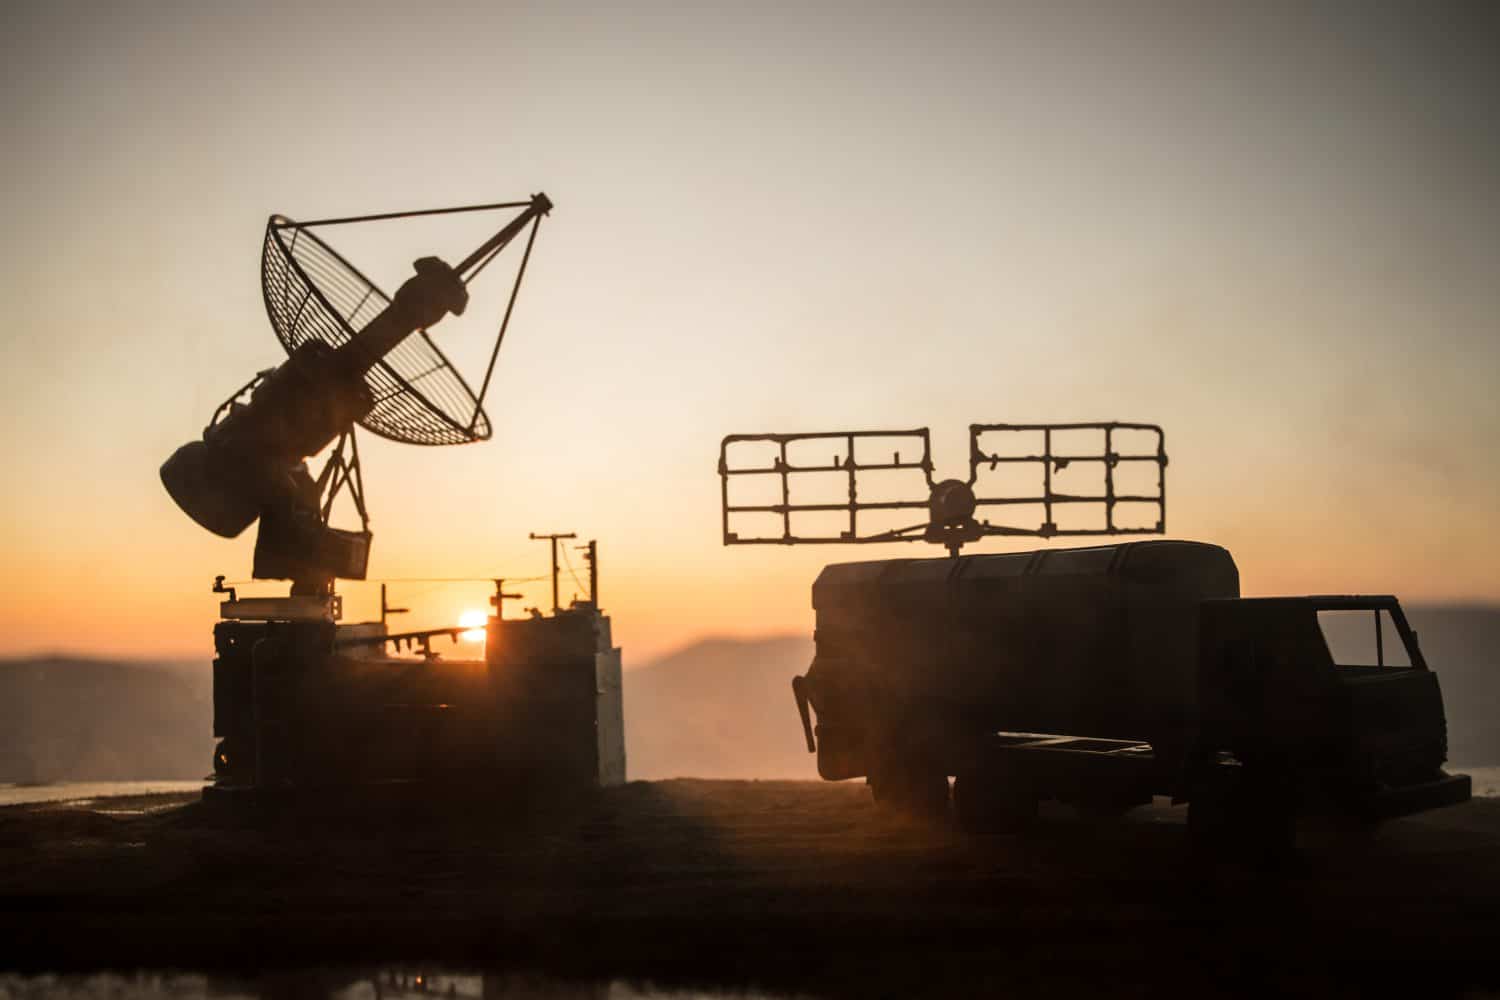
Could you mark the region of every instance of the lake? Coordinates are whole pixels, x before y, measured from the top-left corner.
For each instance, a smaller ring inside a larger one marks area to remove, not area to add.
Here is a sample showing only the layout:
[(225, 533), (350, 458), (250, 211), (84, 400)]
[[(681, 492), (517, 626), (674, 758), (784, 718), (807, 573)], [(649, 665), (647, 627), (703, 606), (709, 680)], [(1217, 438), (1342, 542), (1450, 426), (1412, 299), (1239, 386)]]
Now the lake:
[(202, 791), (205, 781), (162, 780), (149, 781), (64, 782), (44, 784), (0, 784), (0, 807), (33, 803), (73, 801), (112, 797), (191, 793)]

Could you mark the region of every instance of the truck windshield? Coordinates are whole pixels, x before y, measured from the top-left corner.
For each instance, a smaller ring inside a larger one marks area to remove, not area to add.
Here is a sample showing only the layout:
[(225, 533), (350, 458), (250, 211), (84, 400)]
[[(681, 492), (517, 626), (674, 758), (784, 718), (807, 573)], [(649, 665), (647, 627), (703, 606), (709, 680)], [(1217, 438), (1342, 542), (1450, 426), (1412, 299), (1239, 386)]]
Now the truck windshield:
[(1340, 667), (1395, 669), (1411, 668), (1411, 658), (1388, 611), (1371, 609), (1349, 610), (1318, 610), (1318, 622), (1334, 664)]

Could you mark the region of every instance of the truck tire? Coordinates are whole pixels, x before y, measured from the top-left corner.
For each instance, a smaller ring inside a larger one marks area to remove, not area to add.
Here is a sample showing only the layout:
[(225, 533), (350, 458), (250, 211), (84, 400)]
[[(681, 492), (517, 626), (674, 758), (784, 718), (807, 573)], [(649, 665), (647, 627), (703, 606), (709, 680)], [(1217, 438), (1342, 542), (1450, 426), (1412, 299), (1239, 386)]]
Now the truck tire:
[(1188, 808), (1188, 830), (1193, 853), (1201, 859), (1236, 860), (1257, 867), (1277, 867), (1294, 858), (1296, 839), (1296, 812), (1294, 800), (1285, 786), (1282, 773), (1269, 767), (1220, 767), (1207, 769), (1193, 781)]
[(947, 776), (935, 771), (918, 767), (883, 768), (868, 777), (873, 799), (879, 804), (906, 815), (928, 819), (940, 819), (947, 816), (949, 803), (949, 788)]
[(974, 833), (1017, 832), (1029, 826), (1036, 820), (1038, 802), (1034, 792), (1026, 782), (1006, 781), (1004, 775), (974, 771), (957, 775), (953, 787), (953, 810), (956, 823), (964, 831)]
[(1145, 803), (1133, 799), (1113, 798), (1099, 796), (1074, 799), (1071, 803), (1078, 816), (1086, 821), (1102, 823), (1119, 821), (1134, 808)]
[(1239, 769), (1214, 767), (1206, 769), (1193, 780), (1189, 795), (1187, 826), (1192, 849), (1195, 855), (1205, 859), (1222, 857), (1227, 854), (1239, 818), (1237, 814), (1240, 778)]
[(1244, 807), (1248, 815), (1243, 829), (1250, 839), (1245, 845), (1246, 861), (1258, 867), (1282, 867), (1293, 861), (1296, 855), (1297, 805), (1289, 773), (1285, 768), (1264, 765), (1247, 768), (1244, 784)]

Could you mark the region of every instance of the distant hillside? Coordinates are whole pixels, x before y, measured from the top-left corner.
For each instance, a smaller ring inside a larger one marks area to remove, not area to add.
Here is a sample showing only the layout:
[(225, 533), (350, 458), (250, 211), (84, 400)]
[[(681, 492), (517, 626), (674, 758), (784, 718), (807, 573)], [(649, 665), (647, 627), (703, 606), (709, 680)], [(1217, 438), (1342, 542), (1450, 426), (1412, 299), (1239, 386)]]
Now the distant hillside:
[[(150, 665), (68, 657), (0, 661), (0, 783), (35, 783), (71, 780), (194, 779), (208, 773), (212, 746), (211, 672), (207, 663)], [(811, 757), (805, 752), (789, 684), (791, 675), (804, 671), (812, 653), (810, 639), (785, 638), (742, 642), (715, 640), (700, 642), (626, 674), (627, 755), (633, 779), (688, 775), (720, 777), (815, 776)]]
[(61, 657), (0, 661), (0, 783), (33, 783), (69, 780), (189, 779), (202, 777), (211, 767), (211, 675), (206, 663), (187, 671), (178, 663), (154, 665)]
[[(143, 664), (60, 658), (0, 661), (0, 782), (195, 778), (207, 773), (211, 748), (211, 679), (206, 661), (185, 669), (153, 669)], [(812, 657), (811, 637), (786, 636), (748, 640), (706, 639), (625, 673), (625, 709), (629, 774), (636, 779), (682, 776), (721, 778), (815, 778), (814, 759), (806, 753), (790, 688), (790, 677), (805, 671)], [(1459, 767), (1500, 765), (1500, 607), (1418, 606), (1406, 609), (1430, 663), (1441, 675), (1449, 723), (1451, 759)]]
[(652, 779), (685, 776), (717, 778), (817, 778), (814, 758), (807, 752), (790, 686), (791, 676), (805, 672), (813, 654), (811, 638), (793, 636), (747, 640), (713, 639), (698, 642), (625, 674), (625, 711), (628, 772), (632, 778)]
[(1450, 760), (1457, 766), (1491, 766), (1500, 764), (1500, 606), (1416, 606), (1405, 609), (1412, 627), (1419, 633), (1419, 643), (1430, 667), (1438, 673), (1443, 692), (1449, 732)]

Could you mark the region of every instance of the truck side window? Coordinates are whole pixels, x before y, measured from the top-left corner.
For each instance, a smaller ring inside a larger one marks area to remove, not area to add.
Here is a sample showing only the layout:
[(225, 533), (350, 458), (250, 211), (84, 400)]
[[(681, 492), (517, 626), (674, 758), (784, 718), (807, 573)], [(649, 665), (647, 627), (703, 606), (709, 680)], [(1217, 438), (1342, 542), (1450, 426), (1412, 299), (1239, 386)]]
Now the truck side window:
[(1411, 668), (1411, 659), (1388, 611), (1371, 609), (1351, 610), (1318, 610), (1318, 622), (1335, 665), (1342, 667), (1373, 668)]

